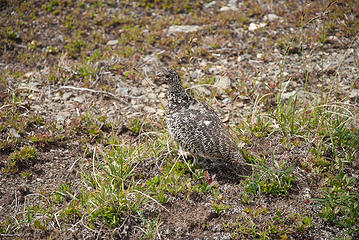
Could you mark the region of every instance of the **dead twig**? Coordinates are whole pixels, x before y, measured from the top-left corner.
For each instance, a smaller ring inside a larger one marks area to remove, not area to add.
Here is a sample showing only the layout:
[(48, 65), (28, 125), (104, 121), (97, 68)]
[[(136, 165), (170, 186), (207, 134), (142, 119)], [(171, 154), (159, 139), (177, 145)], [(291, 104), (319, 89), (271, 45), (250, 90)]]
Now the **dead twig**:
[[(84, 91), (99, 94), (103, 94), (111, 98), (120, 102), (126, 103), (123, 99), (118, 97), (114, 94), (109, 92), (97, 90), (92, 89), (88, 88), (84, 88), (71, 86), (62, 86), (57, 89), (54, 91), (58, 91), (63, 89), (67, 89), (79, 91)], [(137, 96), (139, 97), (133, 96), (125, 95), (121, 97), (129, 98), (133, 98), (135, 99), (142, 98), (145, 96)]]

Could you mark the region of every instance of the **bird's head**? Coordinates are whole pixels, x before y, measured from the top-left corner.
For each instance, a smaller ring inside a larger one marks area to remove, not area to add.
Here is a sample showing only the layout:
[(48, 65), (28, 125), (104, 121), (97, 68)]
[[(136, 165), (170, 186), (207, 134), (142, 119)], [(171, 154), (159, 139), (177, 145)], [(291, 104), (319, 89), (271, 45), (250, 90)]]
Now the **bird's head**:
[(171, 87), (179, 85), (182, 86), (179, 75), (174, 69), (168, 68), (169, 69), (165, 69), (159, 72), (157, 75), (162, 78), (165, 82), (166, 83)]

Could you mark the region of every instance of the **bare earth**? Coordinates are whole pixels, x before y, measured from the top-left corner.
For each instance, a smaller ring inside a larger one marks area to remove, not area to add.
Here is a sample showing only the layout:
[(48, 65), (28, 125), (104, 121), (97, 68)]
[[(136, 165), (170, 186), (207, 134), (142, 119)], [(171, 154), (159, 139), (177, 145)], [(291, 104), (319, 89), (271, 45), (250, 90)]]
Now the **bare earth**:
[[(319, 137), (311, 142), (302, 140), (299, 136), (288, 137), (288, 141), (301, 143), (290, 147), (280, 131), (256, 134), (247, 129), (256, 122), (259, 115), (270, 117), (270, 112), (277, 106), (276, 97), (280, 90), (285, 102), (301, 88), (297, 95), (309, 98), (314, 102), (326, 97), (344, 104), (354, 118), (353, 129), (358, 127), (359, 85), (359, 42), (358, 37), (359, 1), (337, 1), (331, 5), (326, 1), (190, 1), (186, 4), (179, 1), (75, 1), (0, 1), (0, 234), (0, 239), (148, 239), (141, 229), (146, 228), (138, 217), (125, 217), (119, 226), (110, 226), (97, 220), (91, 229), (88, 218), (69, 213), (67, 218), (54, 214), (72, 202), (68, 197), (61, 203), (54, 202), (54, 194), (65, 184), (70, 184), (74, 195), (81, 193), (85, 187), (82, 173), (92, 170), (94, 152), (110, 148), (110, 138), (116, 135), (125, 146), (146, 142), (141, 132), (165, 131), (166, 86), (154, 76), (160, 67), (172, 66), (180, 72), (186, 86), (200, 98), (204, 96), (227, 124), (243, 149), (252, 155), (267, 159), (275, 158), (293, 164), (310, 160)], [(326, 174), (313, 171), (314, 165), (297, 164), (293, 171), (296, 180), (286, 196), (262, 194), (247, 205), (243, 203), (244, 179), (252, 174), (252, 170), (226, 164), (200, 160), (199, 167), (215, 177), (221, 201), (229, 208), (221, 212), (213, 211), (213, 194), (186, 191), (172, 195), (168, 203), (162, 204), (167, 210), (155, 204), (144, 212), (145, 218), (154, 219), (159, 216), (161, 223), (153, 239), (333, 239), (341, 235), (346, 229), (320, 217), (321, 207), (316, 201), (307, 201), (321, 196), (320, 188), (327, 181)], [(137, 167), (135, 179), (144, 182), (160, 174), (168, 153), (163, 152), (158, 159), (144, 159)], [(242, 225), (242, 229), (260, 232), (270, 223), (289, 228), (269, 232), (267, 236), (243, 232), (239, 223), (244, 219), (250, 219), (254, 226)], [(354, 178), (353, 191), (358, 191), (359, 156), (357, 152), (354, 161), (343, 167), (345, 173)], [(11, 162), (15, 152), (28, 145), (37, 149), (36, 157)], [(299, 213), (312, 218), (312, 225), (303, 229), (293, 227)], [(351, 234), (352, 239), (359, 238), (358, 231)], [(281, 212), (280, 223), (275, 218), (277, 212)], [(329, 149), (324, 158), (330, 159), (331, 153)], [(135, 128), (137, 123), (142, 127), (138, 132)], [(169, 7), (163, 2), (174, 3)]]

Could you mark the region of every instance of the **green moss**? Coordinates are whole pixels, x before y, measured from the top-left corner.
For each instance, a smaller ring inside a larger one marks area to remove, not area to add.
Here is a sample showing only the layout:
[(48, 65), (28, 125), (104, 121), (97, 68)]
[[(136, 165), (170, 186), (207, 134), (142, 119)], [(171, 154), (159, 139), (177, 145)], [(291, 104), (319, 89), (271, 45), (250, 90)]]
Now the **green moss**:
[(17, 162), (17, 161), (21, 161), (32, 160), (36, 158), (37, 151), (35, 147), (31, 146), (24, 146), (26, 147), (22, 147), (21, 149), (14, 152), (9, 156), (10, 160)]

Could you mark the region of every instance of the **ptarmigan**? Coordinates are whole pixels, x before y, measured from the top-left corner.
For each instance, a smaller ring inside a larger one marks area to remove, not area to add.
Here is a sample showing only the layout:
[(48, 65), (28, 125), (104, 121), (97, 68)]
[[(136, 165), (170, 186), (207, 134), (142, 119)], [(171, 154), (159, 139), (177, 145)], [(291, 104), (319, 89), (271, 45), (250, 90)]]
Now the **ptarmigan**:
[(211, 107), (204, 102), (195, 99), (185, 92), (178, 74), (174, 69), (166, 69), (160, 74), (169, 86), (168, 94), (167, 123), (168, 128), (171, 135), (180, 145), (184, 150), (190, 152), (195, 158), (195, 162), (197, 156), (212, 160), (237, 161), (241, 162), (243, 159), (242, 155), (236, 143), (226, 127)]

